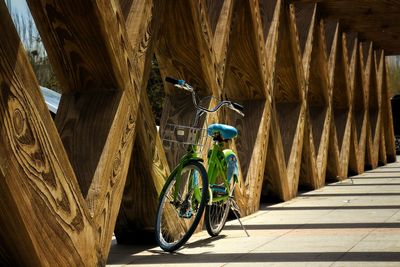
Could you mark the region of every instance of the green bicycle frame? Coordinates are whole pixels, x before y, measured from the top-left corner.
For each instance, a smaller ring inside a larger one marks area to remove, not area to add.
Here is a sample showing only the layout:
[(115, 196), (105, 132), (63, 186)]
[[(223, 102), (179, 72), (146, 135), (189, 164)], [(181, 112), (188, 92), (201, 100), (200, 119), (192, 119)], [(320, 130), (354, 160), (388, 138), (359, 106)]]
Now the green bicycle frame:
[(225, 187), (227, 194), (220, 196), (213, 197), (211, 193), (210, 199), (210, 203), (213, 202), (226, 201), (231, 195), (231, 189), (226, 175), (227, 171), (227, 164), (225, 160), (225, 156), (223, 152), (223, 143), (214, 143), (212, 148), (209, 153), (207, 175), (208, 173), (209, 186), (215, 184), (218, 177), (220, 181), (222, 181)]
[[(194, 145), (190, 145), (187, 150), (187, 152), (183, 155), (175, 169), (172, 172), (170, 176), (174, 176), (176, 172), (178, 176), (177, 176), (175, 185), (174, 196), (174, 201), (176, 201), (179, 191), (181, 179), (181, 173), (184, 165), (189, 162), (192, 161), (196, 161), (203, 162), (203, 159), (198, 157), (197, 151), (197, 147)], [(199, 202), (201, 201), (201, 190), (198, 186), (197, 177), (194, 177), (194, 173), (191, 173), (189, 177), (190, 181), (189, 180), (189, 185), (191, 186), (190, 190), (194, 190), (194, 195), (195, 199)]]

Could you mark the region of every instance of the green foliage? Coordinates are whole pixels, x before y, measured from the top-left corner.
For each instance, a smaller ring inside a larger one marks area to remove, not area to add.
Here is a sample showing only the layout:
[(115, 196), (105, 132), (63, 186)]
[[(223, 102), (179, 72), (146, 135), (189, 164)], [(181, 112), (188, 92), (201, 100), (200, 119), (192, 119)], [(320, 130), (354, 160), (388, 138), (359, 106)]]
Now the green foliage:
[[(6, 0), (7, 6), (10, 12), (16, 29), (25, 48), (28, 57), (40, 85), (51, 89), (60, 92), (59, 85), (51, 66), (45, 49), (39, 34), (34, 23), (33, 19), (30, 14), (24, 14), (14, 9), (11, 0)], [(152, 61), (152, 67), (147, 87), (147, 91), (152, 110), (156, 120), (156, 124), (159, 125), (162, 111), (163, 102), (165, 97), (162, 79), (159, 70), (158, 63), (155, 56)]]
[(53, 71), (49, 62), (48, 57), (40, 36), (36, 28), (36, 26), (30, 13), (24, 13), (20, 11), (14, 9), (11, 0), (6, 0), (6, 3), (14, 23), (14, 25), (24, 46), (29, 60), (31, 64), (39, 84), (40, 85), (54, 90), (59, 92), (59, 86), (55, 75)]
[(389, 96), (400, 94), (400, 56), (390, 56), (388, 57), (387, 58), (388, 80), (389, 87), (391, 91)]
[(147, 86), (147, 92), (151, 106), (152, 106), (152, 110), (156, 120), (156, 124), (159, 125), (161, 117), (163, 104), (165, 96), (162, 79), (160, 73), (158, 63), (155, 57), (154, 57), (152, 61), (152, 68), (150, 74), (149, 80)]

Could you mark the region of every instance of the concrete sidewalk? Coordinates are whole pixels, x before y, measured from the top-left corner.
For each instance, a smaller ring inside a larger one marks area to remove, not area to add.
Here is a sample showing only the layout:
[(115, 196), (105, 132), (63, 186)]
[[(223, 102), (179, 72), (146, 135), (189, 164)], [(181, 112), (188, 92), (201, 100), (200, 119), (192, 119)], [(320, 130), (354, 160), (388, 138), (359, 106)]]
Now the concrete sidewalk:
[(272, 206), (262, 206), (259, 212), (241, 219), (251, 235), (248, 238), (236, 220), (228, 222), (220, 236), (215, 238), (210, 238), (205, 231), (194, 235), (185, 246), (174, 254), (165, 253), (158, 247), (120, 246), (113, 241), (108, 262), (109, 266), (141, 265), (146, 266), (264, 266), (400, 266), (400, 163), (393, 163), (341, 182), (330, 184), (321, 189), (306, 193), (290, 201)]

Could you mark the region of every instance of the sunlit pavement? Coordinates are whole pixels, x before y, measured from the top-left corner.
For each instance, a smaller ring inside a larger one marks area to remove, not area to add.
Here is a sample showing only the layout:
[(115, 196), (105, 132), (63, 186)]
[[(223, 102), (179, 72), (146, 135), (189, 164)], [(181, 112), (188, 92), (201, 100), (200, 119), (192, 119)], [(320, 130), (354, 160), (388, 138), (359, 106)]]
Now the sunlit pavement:
[(321, 189), (305, 193), (290, 201), (272, 206), (262, 205), (260, 211), (242, 219), (251, 237), (247, 237), (237, 220), (229, 221), (220, 236), (215, 238), (209, 238), (206, 231), (194, 235), (184, 247), (173, 254), (165, 253), (158, 247), (128, 246), (117, 245), (114, 239), (107, 266), (124, 266), (128, 265), (143, 266), (296, 266), (400, 266), (400, 163), (393, 163), (337, 183), (330, 184)]

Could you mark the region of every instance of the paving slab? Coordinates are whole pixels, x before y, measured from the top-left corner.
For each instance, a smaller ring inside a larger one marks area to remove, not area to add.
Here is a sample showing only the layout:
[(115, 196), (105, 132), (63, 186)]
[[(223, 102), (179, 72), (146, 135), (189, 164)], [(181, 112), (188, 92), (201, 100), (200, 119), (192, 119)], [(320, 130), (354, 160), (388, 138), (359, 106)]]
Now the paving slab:
[(159, 247), (139, 245), (133, 246), (119, 245), (113, 239), (107, 266), (254, 266), (400, 266), (400, 162), (387, 165), (340, 182), (330, 184), (320, 189), (304, 193), (289, 201), (273, 205), (261, 204), (259, 211), (241, 219), (250, 234), (248, 238), (236, 220), (229, 221), (219, 237), (210, 238), (204, 230), (195, 234), (183, 248), (172, 254), (163, 252)]

